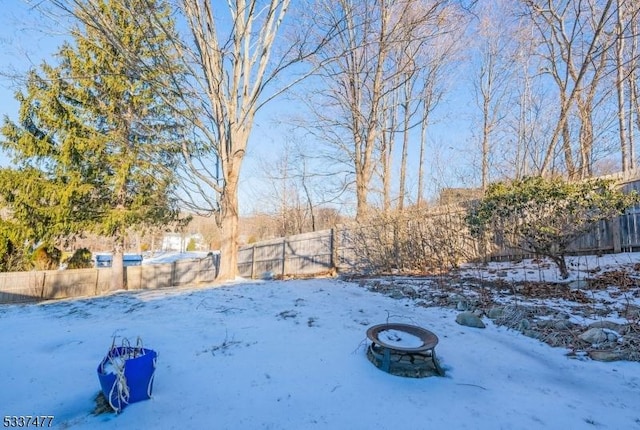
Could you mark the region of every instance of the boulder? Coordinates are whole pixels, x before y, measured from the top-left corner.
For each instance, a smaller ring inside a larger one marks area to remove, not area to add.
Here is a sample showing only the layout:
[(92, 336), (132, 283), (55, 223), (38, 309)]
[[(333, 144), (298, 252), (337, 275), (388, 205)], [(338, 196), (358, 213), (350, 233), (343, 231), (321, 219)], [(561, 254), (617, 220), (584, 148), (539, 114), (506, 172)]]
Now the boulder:
[(543, 329), (548, 328), (553, 326), (554, 322), (553, 320), (549, 320), (545, 319), (543, 320), (539, 320), (535, 321), (535, 325), (540, 328)]
[(466, 302), (466, 298), (463, 296), (458, 294), (454, 294), (447, 297), (447, 300), (450, 305), (456, 305), (461, 302)]
[(415, 289), (411, 286), (406, 286), (406, 285), (401, 288), (403, 294), (408, 297), (413, 298), (417, 297), (417, 293)]
[(623, 351), (592, 351), (588, 353), (590, 358), (597, 361), (608, 362), (614, 361), (627, 360), (627, 354)]
[(496, 319), (501, 317), (504, 316), (504, 308), (502, 307), (494, 307), (489, 310), (489, 311), (487, 316), (491, 319)]
[(481, 319), (477, 316), (470, 312), (463, 312), (458, 314), (456, 318), (456, 322), (461, 325), (470, 327), (479, 328), (485, 328), (485, 325)]
[(565, 319), (561, 319), (563, 320), (554, 320), (553, 323), (553, 328), (556, 330), (569, 330), (571, 327), (571, 322)]
[(620, 324), (616, 323), (612, 321), (608, 321), (604, 320), (606, 321), (598, 321), (593, 323), (588, 326), (590, 328), (597, 328), (606, 329), (614, 331), (620, 334), (624, 326)]
[(533, 338), (541, 341), (542, 335), (540, 332), (534, 330), (524, 330), (523, 329), (522, 334), (528, 337)]
[(592, 344), (597, 344), (605, 342), (609, 339), (608, 333), (604, 329), (600, 328), (590, 328), (585, 332), (577, 336), (582, 340)]
[(539, 328), (544, 328), (556, 330), (566, 330), (570, 329), (572, 324), (569, 320), (563, 319), (549, 319), (547, 320), (540, 320), (535, 323)]
[(393, 290), (388, 296), (394, 299), (401, 299), (405, 298), (405, 296), (402, 291), (398, 290)]
[(275, 274), (272, 272), (270, 271), (266, 271), (261, 274), (261, 279), (264, 280), (274, 280), (275, 278)]
[(589, 288), (589, 284), (588, 280), (584, 279), (579, 279), (581, 280), (575, 280), (571, 282), (568, 284), (570, 289), (573, 290), (581, 290)]

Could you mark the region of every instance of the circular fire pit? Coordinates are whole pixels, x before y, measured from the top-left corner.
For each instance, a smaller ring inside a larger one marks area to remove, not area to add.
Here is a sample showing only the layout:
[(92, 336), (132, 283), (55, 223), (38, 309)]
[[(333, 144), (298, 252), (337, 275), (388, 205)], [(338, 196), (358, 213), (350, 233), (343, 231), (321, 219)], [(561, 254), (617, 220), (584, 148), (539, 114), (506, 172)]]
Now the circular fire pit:
[(438, 337), (433, 333), (420, 327), (406, 324), (387, 323), (373, 326), (367, 330), (367, 336), (371, 342), (367, 351), (368, 358), (375, 366), (386, 372), (399, 376), (420, 378), (435, 375), (444, 376), (444, 372), (438, 362), (435, 352), (435, 347), (438, 343)]

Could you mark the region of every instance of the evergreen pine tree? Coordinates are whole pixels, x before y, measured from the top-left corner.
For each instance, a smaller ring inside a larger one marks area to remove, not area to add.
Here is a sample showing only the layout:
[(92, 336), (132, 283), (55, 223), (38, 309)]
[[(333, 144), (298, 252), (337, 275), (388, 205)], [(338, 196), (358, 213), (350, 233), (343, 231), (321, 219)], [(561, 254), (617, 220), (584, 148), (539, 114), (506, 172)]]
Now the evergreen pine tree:
[(164, 31), (155, 33), (147, 22), (137, 22), (135, 10), (146, 13), (151, 9), (157, 18), (156, 22), (165, 28), (173, 28), (168, 6), (160, 0), (130, 0), (125, 8), (116, 0), (100, 0), (101, 22), (109, 24), (110, 37), (87, 24), (72, 31), (70, 42), (63, 45), (57, 54), (58, 65), (43, 64), (39, 71), (30, 72), (25, 91), (16, 95), (20, 103), (19, 122), (4, 121), (2, 146), (13, 155), (15, 167), (0, 171), (0, 194), (15, 220), (33, 243), (55, 241), (65, 236), (87, 230), (113, 239), (113, 271), (112, 288), (121, 288), (123, 284), (122, 257), (127, 230), (138, 226), (163, 224), (176, 218), (177, 212), (172, 195), (176, 179), (176, 161), (184, 129), (173, 114), (178, 101), (172, 79), (179, 75), (172, 46)]

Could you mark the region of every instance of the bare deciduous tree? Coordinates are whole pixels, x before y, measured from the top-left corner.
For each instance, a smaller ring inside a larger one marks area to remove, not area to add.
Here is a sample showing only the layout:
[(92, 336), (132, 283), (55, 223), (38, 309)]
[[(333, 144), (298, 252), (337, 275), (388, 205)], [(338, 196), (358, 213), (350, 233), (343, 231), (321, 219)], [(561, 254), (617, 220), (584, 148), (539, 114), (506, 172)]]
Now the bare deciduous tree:
[[(605, 55), (608, 48), (606, 36), (614, 20), (615, 11), (614, 0), (608, 0), (604, 2), (564, 0), (560, 1), (546, 0), (523, 0), (530, 18), (537, 28), (541, 43), (540, 53), (546, 61), (543, 72), (549, 74), (558, 89), (558, 118), (540, 166), (540, 174), (548, 173), (552, 166), (558, 143), (562, 142), (562, 151), (566, 169), (570, 177), (584, 177), (590, 174), (593, 130), (589, 115), (593, 106), (593, 99), (602, 71)], [(573, 153), (571, 129), (569, 121), (572, 109), (577, 107), (580, 112), (583, 123), (582, 136), (579, 150), (580, 158), (577, 163)]]
[[(399, 1), (379, 0), (375, 1), (353, 0), (340, 0), (326, 5), (333, 12), (318, 19), (318, 25), (337, 25), (340, 18), (343, 31), (315, 59), (326, 64), (322, 71), (322, 88), (316, 92), (324, 108), (318, 115), (316, 128), (323, 127), (332, 129), (328, 140), (340, 148), (351, 163), (354, 177), (358, 219), (362, 219), (368, 211), (373, 180), (379, 160), (383, 191), (383, 207), (390, 207), (390, 177), (391, 157), (397, 129), (403, 133), (403, 156), (400, 163), (406, 167), (409, 130), (420, 123), (413, 119), (421, 100), (417, 83), (422, 75), (420, 62), (429, 42), (434, 42), (436, 36), (452, 29), (445, 27), (454, 21), (447, 18), (449, 10), (456, 7), (455, 3), (444, 0)], [(401, 172), (399, 205), (403, 206), (406, 184), (406, 168)], [(333, 115), (327, 115), (329, 109)]]
[[(618, 106), (618, 134), (620, 142), (621, 167), (623, 171), (633, 169), (635, 164), (633, 112), (637, 110), (638, 97), (637, 92), (637, 73), (639, 56), (638, 51), (639, 26), (638, 21), (640, 14), (640, 4), (626, 0), (616, 0), (615, 42), (615, 60), (614, 65), (616, 72), (615, 83)], [(640, 131), (640, 122), (638, 122), (638, 131)]]
[[(288, 33), (289, 40), (282, 39), (283, 23), (289, 12), (290, 0), (231, 0), (224, 5), (210, 0), (173, 0), (174, 7), (184, 19), (190, 36), (169, 35), (180, 52), (187, 77), (175, 76), (176, 83), (181, 88), (182, 104), (174, 107), (176, 113), (188, 119), (193, 125), (195, 145), (182, 144), (185, 166), (183, 177), (186, 202), (191, 209), (214, 215), (222, 230), (220, 279), (234, 279), (237, 269), (238, 219), (238, 189), (240, 173), (257, 112), (263, 106), (307, 75), (289, 76), (284, 84), (278, 81), (293, 65), (300, 64), (306, 57), (331, 37), (331, 29), (322, 35), (302, 25)], [(111, 29), (102, 21), (100, 12), (92, 0), (51, 0), (58, 6), (91, 24), (106, 34), (113, 36)], [(147, 16), (136, 15), (136, 19), (149, 20), (155, 24), (155, 32), (166, 32), (157, 19), (152, 9)], [(113, 0), (127, 5), (126, 0)]]
[[(480, 111), (481, 175), (481, 187), (484, 191), (489, 184), (491, 157), (494, 147), (495, 132), (509, 112), (507, 107), (512, 88), (512, 78), (515, 71), (513, 64), (514, 52), (517, 48), (514, 29), (509, 28), (509, 20), (506, 15), (503, 2), (498, 2), (491, 7), (485, 7), (479, 10), (478, 35), (477, 71), (473, 78), (473, 83), (477, 107)], [(501, 26), (497, 28), (494, 22), (502, 22)]]

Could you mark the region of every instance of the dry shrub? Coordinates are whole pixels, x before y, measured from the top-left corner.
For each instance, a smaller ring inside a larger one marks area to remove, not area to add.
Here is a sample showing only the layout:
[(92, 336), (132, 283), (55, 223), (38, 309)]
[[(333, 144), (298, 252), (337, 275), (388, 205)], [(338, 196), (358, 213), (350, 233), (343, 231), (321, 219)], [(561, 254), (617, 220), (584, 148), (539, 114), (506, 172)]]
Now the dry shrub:
[(34, 250), (32, 257), (33, 265), (36, 270), (53, 270), (58, 268), (59, 266), (62, 254), (59, 249), (47, 244), (44, 244)]
[(464, 213), (460, 207), (441, 209), (437, 212), (432, 212), (422, 208), (416, 208), (402, 212), (384, 213), (380, 212), (374, 213), (366, 220), (355, 225), (348, 226), (342, 235), (343, 245), (350, 249), (352, 257), (350, 266), (355, 269), (369, 271), (375, 273), (437, 273), (455, 268), (461, 263), (477, 257), (476, 243), (469, 234), (464, 219)]
[(81, 248), (76, 250), (72, 256), (66, 261), (68, 269), (76, 269), (89, 268), (93, 267), (92, 256), (91, 251), (86, 248)]

